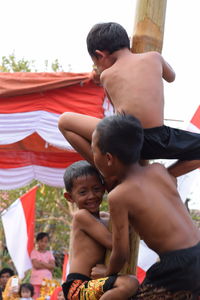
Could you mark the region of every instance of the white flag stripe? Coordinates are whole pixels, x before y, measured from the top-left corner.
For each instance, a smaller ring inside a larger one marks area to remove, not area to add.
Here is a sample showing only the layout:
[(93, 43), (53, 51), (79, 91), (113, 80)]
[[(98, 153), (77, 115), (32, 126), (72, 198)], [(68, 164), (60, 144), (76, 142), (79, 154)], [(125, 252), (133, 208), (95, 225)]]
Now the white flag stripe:
[(31, 260), (30, 260), (27, 248), (28, 237), (27, 236), (27, 229), (26, 222), (23, 209), (20, 198), (14, 202), (2, 216), (2, 221), (4, 229), (6, 240), (6, 244), (11, 258), (14, 263), (20, 278), (24, 278), (24, 272), (32, 267)]
[(152, 250), (149, 248), (147, 246), (143, 240), (141, 240), (140, 243), (139, 249), (138, 262), (138, 266), (145, 271), (147, 271), (151, 266), (153, 264), (157, 261), (158, 257), (157, 253)]

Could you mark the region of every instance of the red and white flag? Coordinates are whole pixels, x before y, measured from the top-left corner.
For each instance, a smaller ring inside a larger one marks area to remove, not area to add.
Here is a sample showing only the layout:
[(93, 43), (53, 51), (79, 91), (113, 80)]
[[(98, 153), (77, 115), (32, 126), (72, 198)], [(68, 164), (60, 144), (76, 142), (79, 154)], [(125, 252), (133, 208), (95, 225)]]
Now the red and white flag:
[(141, 283), (144, 279), (146, 275), (146, 271), (158, 260), (158, 254), (149, 248), (148, 247), (143, 240), (140, 241), (139, 250), (138, 260), (137, 271), (137, 277), (139, 282)]
[(2, 220), (6, 241), (6, 245), (12, 260), (16, 268), (19, 277), (23, 278), (26, 271), (32, 267), (30, 258), (30, 254), (33, 248), (34, 244), (34, 236), (35, 214), (35, 205), (36, 193), (38, 186), (35, 186), (30, 190), (15, 201), (2, 215)]
[(69, 254), (66, 253), (64, 256), (64, 259), (62, 271), (62, 282), (63, 284), (66, 280), (67, 276), (69, 273)]

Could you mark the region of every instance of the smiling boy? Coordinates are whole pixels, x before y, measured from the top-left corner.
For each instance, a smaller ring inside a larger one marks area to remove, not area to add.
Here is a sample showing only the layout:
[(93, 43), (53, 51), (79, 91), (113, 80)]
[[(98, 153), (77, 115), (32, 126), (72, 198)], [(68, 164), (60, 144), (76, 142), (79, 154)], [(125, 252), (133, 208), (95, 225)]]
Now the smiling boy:
[(70, 260), (70, 267), (69, 274), (66, 281), (63, 285), (65, 299), (71, 300), (81, 299), (99, 299), (104, 300), (108, 299), (123, 300), (127, 299), (137, 291), (138, 284), (136, 278), (130, 275), (117, 276), (117, 275), (91, 280), (91, 276), (92, 268), (98, 264), (103, 264), (106, 248), (111, 250), (112, 244), (111, 234), (106, 226), (108, 219), (101, 216), (99, 209), (104, 192), (104, 186), (102, 183), (102, 179), (98, 171), (86, 161), (79, 161), (67, 168), (64, 175), (64, 181), (66, 189), (65, 196), (67, 200), (77, 205), (78, 210), (73, 216), (71, 241), (72, 249)]

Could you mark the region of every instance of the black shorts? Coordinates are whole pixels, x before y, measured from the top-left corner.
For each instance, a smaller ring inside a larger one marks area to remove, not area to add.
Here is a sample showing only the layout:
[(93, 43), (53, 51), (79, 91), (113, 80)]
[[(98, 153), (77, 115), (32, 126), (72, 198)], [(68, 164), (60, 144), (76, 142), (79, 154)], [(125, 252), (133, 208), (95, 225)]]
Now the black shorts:
[(67, 277), (66, 281), (62, 286), (63, 291), (65, 299), (68, 300), (78, 299), (82, 300), (93, 299), (100, 299), (101, 296), (107, 291), (113, 288), (113, 286), (117, 277), (117, 275), (109, 276), (110, 277), (101, 278), (94, 280), (84, 275), (77, 273), (70, 273)]
[(169, 159), (190, 160), (200, 160), (200, 134), (169, 127), (164, 125), (159, 127), (144, 129), (144, 143), (141, 152), (141, 159)]
[(193, 293), (196, 295), (200, 295), (200, 241), (197, 245), (189, 248), (173, 251), (160, 255), (160, 261), (156, 263), (147, 271), (146, 276), (142, 284), (143, 285), (151, 286), (159, 288), (159, 287), (164, 288), (168, 291), (176, 292), (177, 291), (188, 291)]

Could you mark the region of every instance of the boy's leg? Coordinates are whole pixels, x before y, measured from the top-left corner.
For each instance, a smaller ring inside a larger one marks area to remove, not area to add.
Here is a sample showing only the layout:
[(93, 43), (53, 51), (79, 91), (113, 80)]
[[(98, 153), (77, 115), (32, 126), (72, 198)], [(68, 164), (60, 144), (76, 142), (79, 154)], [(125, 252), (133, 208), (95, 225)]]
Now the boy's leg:
[(139, 284), (135, 276), (129, 275), (120, 275), (122, 276), (118, 276), (113, 286), (113, 288), (105, 292), (104, 295), (101, 296), (100, 300), (108, 300), (112, 299), (119, 300), (125, 300), (129, 298), (137, 292)]
[(78, 152), (87, 160), (91, 163), (93, 164), (93, 156), (91, 150), (91, 144), (92, 134), (97, 125), (100, 120), (100, 119), (93, 117), (76, 113), (68, 112), (64, 112), (60, 117), (58, 122), (58, 126), (60, 130), (63, 135), (77, 152)]
[(198, 168), (200, 168), (200, 160), (188, 160), (182, 161), (180, 160), (178, 161), (172, 165), (168, 167), (168, 170), (171, 175), (175, 177), (181, 176)]

